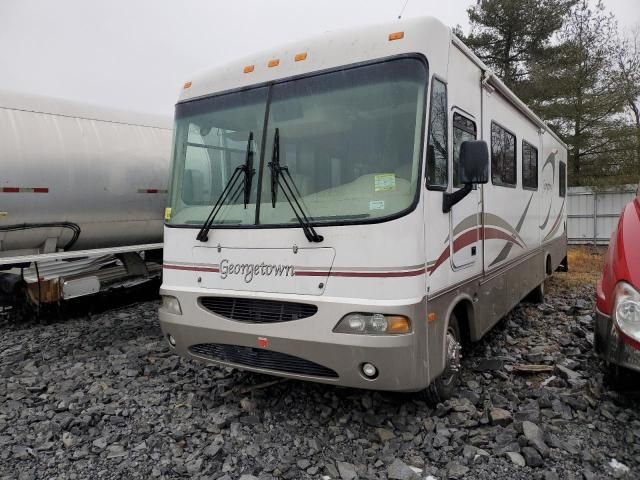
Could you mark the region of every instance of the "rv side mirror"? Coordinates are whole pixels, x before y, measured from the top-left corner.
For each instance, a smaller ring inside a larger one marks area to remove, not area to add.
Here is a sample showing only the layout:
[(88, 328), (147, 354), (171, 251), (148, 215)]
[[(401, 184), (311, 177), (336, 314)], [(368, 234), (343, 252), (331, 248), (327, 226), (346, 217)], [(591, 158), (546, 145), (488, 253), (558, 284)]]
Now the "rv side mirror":
[(482, 184), (488, 183), (488, 172), (489, 156), (487, 142), (480, 140), (464, 141), (461, 145), (460, 153), (459, 174), (460, 183), (465, 185)]

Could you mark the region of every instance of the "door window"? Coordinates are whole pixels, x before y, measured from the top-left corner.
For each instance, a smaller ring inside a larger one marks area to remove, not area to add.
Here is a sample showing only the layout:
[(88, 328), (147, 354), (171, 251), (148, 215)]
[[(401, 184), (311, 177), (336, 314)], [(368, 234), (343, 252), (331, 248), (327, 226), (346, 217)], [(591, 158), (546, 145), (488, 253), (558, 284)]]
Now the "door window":
[(454, 187), (463, 187), (459, 180), (459, 170), (460, 152), (462, 143), (466, 141), (471, 141), (476, 139), (477, 129), (475, 122), (468, 118), (458, 113), (454, 113), (453, 120), (453, 183)]

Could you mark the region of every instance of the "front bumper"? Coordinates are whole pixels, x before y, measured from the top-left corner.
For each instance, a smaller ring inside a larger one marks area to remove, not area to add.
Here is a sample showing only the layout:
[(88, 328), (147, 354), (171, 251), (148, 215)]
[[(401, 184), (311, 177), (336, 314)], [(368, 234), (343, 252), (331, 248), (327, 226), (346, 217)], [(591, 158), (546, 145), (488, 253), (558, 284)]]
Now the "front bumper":
[(596, 319), (594, 341), (595, 350), (599, 357), (608, 362), (636, 371), (640, 372), (640, 351), (629, 344), (631, 342), (625, 341), (624, 333), (621, 333), (611, 318), (596, 310)]
[[(428, 386), (428, 359), (426, 353), (426, 316), (424, 299), (412, 301), (408, 304), (401, 302), (372, 302), (368, 304), (348, 299), (336, 299), (264, 294), (257, 298), (295, 302), (315, 303), (319, 311), (311, 317), (290, 321), (264, 324), (246, 323), (219, 316), (204, 308), (197, 300), (202, 296), (232, 296), (250, 298), (245, 292), (218, 291), (212, 290), (185, 291), (162, 288), (160, 294), (178, 297), (183, 315), (176, 315), (160, 309), (159, 314), (161, 327), (165, 336), (171, 335), (175, 341), (174, 351), (181, 356), (209, 363), (219, 364), (272, 375), (357, 388), (399, 391), (418, 391)], [(333, 328), (344, 315), (352, 312), (371, 312), (404, 315), (412, 320), (412, 332), (408, 334), (378, 336), (334, 333)], [(294, 356), (293, 362), (309, 362), (334, 372), (335, 376), (292, 373), (279, 369), (277, 362)], [(233, 357), (249, 361), (241, 363), (216, 358), (206, 354), (219, 352), (221, 348), (244, 352)], [(363, 363), (372, 363), (379, 373), (375, 379), (366, 378), (361, 371)], [(263, 368), (266, 363), (270, 368)]]

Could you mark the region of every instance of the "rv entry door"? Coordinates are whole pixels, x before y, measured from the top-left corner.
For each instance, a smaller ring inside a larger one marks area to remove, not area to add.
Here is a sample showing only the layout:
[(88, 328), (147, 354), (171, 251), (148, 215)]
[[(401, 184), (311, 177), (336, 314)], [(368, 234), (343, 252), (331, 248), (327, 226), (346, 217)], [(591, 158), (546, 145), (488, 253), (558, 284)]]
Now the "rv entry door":
[[(454, 269), (465, 268), (475, 264), (482, 254), (481, 237), (481, 207), (480, 186), (474, 186), (472, 191), (461, 201), (452, 207), (450, 214), (450, 244), (452, 264)], [(474, 118), (465, 112), (454, 108), (451, 119), (452, 125), (452, 159), (453, 187), (454, 191), (463, 187), (459, 180), (459, 164), (461, 144), (465, 141), (477, 139), (477, 124)]]

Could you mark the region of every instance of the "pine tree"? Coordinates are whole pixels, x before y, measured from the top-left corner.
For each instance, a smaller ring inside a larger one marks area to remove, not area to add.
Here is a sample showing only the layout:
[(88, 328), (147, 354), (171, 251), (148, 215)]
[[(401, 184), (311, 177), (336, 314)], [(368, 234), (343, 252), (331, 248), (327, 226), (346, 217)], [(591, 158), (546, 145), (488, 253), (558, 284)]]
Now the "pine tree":
[(617, 25), (612, 15), (607, 14), (600, 0), (592, 7), (588, 0), (580, 0), (573, 8), (559, 34), (559, 44), (555, 47), (552, 61), (532, 66), (530, 82), (536, 90), (537, 101), (534, 107), (547, 121), (551, 121), (570, 147), (569, 180), (572, 185), (583, 185), (592, 183), (602, 177), (619, 173), (619, 167), (616, 163), (616, 156), (627, 149), (624, 132), (625, 123), (620, 115), (623, 109), (624, 99), (618, 87), (614, 65), (616, 50)]
[(527, 90), (522, 88), (526, 83), (531, 64), (542, 60), (548, 54), (552, 37), (562, 26), (564, 18), (576, 0), (482, 0), (477, 6), (469, 8), (468, 13), (471, 26), (471, 34), (462, 39), (509, 87), (527, 101)]

